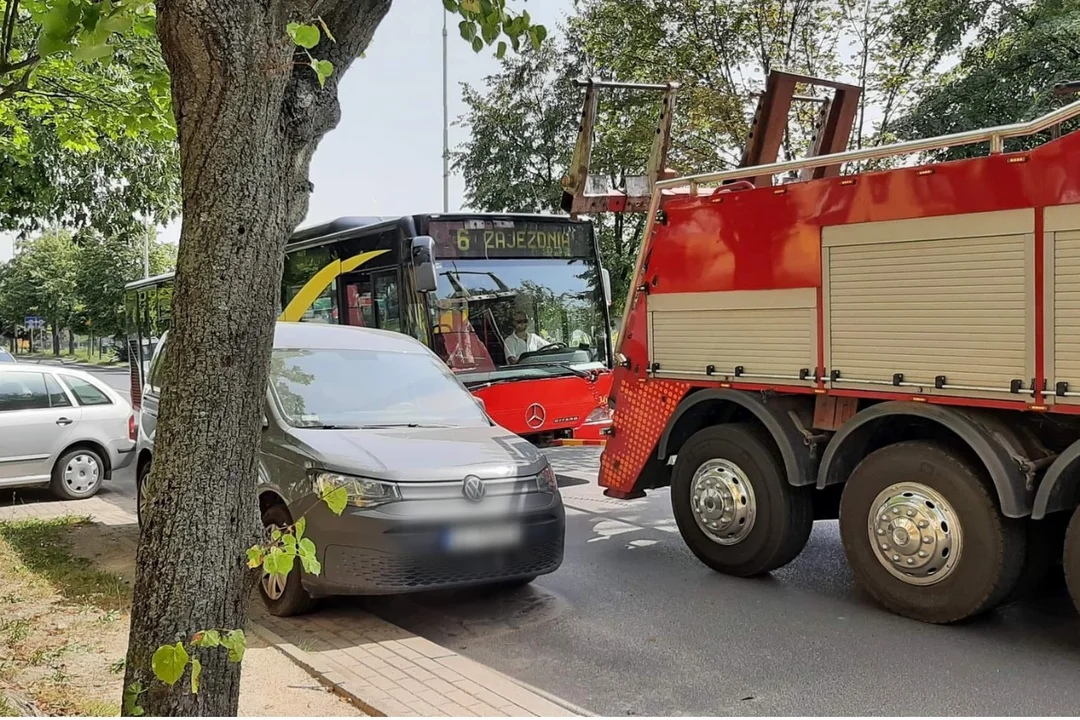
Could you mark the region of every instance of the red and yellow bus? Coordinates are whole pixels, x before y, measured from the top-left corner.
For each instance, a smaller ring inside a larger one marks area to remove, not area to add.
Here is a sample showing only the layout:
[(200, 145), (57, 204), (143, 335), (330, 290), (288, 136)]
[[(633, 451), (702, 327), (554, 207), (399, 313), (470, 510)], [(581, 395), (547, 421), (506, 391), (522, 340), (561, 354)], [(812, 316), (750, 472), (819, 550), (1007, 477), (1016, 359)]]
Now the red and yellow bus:
[[(281, 320), (331, 323), (387, 329), (416, 336), (439, 354), (500, 425), (539, 444), (601, 444), (611, 421), (607, 404), (613, 360), (610, 312), (610, 280), (602, 265), (592, 223), (545, 215), (430, 214), (390, 218), (344, 218), (296, 232), (287, 245), (281, 292)], [(145, 365), (171, 314), (172, 274), (129, 283), (126, 303), (133, 402), (138, 403)]]

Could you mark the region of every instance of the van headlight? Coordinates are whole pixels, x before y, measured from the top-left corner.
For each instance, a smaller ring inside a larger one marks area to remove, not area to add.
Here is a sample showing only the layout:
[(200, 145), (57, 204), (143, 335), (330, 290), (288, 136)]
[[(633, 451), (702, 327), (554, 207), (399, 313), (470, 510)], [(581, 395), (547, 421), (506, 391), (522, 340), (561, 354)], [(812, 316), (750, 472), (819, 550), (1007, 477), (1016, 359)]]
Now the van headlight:
[(558, 488), (556, 476), (550, 465), (547, 465), (536, 477), (536, 485), (539, 492), (554, 494), (558, 494)]
[(314, 486), (319, 497), (338, 488), (344, 488), (348, 496), (348, 503), (354, 507), (369, 508), (395, 501), (401, 499), (400, 488), (394, 483), (328, 472), (316, 472), (313, 477)]

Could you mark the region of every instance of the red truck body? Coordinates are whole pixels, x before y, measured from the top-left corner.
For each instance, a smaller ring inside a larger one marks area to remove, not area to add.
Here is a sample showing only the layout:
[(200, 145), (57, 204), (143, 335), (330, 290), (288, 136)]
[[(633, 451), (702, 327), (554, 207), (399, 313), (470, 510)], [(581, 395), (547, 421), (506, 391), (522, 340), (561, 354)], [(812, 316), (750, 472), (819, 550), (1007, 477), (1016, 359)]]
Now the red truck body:
[[(706, 190), (700, 186), (868, 157), (871, 151), (851, 152), (658, 183), (625, 312), (612, 391), (613, 425), (602, 457), (599, 482), (611, 495), (627, 498), (669, 484), (680, 532), (697, 556), (714, 569), (742, 576), (766, 572), (794, 559), (807, 539), (812, 518), (840, 518), (841, 535), (857, 578), (881, 604), (900, 614), (936, 623), (957, 620), (991, 608), (1062, 554), (1060, 530), (1080, 498), (1080, 344), (1080, 131), (1058, 137), (1029, 151), (1003, 153), (1002, 138), (1044, 130), (1080, 113), (1080, 101), (1029, 124), (898, 146), (897, 154), (990, 139), (989, 156), (755, 188), (747, 181)], [(1080, 599), (1080, 525), (1063, 551), (1074, 599)], [(974, 555), (996, 549), (1014, 559), (1003, 568), (975, 568)], [(911, 461), (907, 477), (884, 479)]]

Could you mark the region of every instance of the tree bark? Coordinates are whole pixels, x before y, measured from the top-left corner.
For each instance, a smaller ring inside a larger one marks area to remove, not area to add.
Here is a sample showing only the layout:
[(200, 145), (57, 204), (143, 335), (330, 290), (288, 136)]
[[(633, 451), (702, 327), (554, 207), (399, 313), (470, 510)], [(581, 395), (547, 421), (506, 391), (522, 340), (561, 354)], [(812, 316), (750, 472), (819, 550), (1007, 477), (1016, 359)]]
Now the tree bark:
[[(223, 648), (190, 649), (190, 636), (203, 629), (244, 629), (253, 576), (245, 567), (245, 550), (257, 539), (260, 525), (256, 498), (257, 454), (285, 242), (306, 213), (311, 186), (307, 172), (316, 144), (338, 121), (337, 82), (352, 60), (364, 50), (392, 0), (248, 0), (158, 0), (158, 33), (170, 72), (181, 154), (183, 214), (168, 351), (163, 357), (164, 382), (149, 492), (150, 503), (140, 538), (124, 688), (139, 682), (146, 690), (138, 702), (148, 716), (236, 715), (240, 670)], [(309, 21), (322, 16), (338, 41), (321, 43), (311, 54), (335, 63), (334, 76), (320, 89), (312, 69), (293, 65), (295, 50), (285, 31), (289, 21)], [(150, 660), (157, 647), (181, 641), (202, 663), (200, 693), (191, 695), (189, 674), (171, 688), (154, 679)]]

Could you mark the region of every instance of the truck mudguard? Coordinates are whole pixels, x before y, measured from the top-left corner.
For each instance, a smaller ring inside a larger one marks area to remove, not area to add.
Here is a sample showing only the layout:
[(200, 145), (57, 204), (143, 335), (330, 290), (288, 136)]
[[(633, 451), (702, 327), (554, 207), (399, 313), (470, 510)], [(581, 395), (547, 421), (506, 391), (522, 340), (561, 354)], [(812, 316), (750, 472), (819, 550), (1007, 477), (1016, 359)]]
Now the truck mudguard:
[(820, 490), (829, 485), (845, 482), (856, 464), (865, 457), (865, 449), (874, 431), (874, 426), (886, 418), (898, 416), (912, 416), (932, 421), (955, 433), (973, 450), (984, 464), (997, 492), (1003, 515), (1014, 518), (1027, 517), (1032, 511), (1034, 494), (1021, 467), (1025, 452), (1009, 428), (992, 416), (969, 410), (907, 401), (890, 401), (877, 404), (861, 411), (848, 421), (831, 440), (823, 455), (818, 473), (817, 486)]
[(658, 456), (662, 461), (672, 454), (669, 450), (673, 430), (688, 412), (704, 403), (732, 403), (749, 411), (763, 424), (779, 447), (790, 484), (794, 486), (812, 485), (816, 477), (816, 462), (811, 456), (810, 450), (803, 434), (797, 427), (789, 413), (812, 407), (812, 398), (795, 396), (765, 394), (739, 390), (710, 388), (691, 392), (682, 400), (673, 413), (658, 443)]

